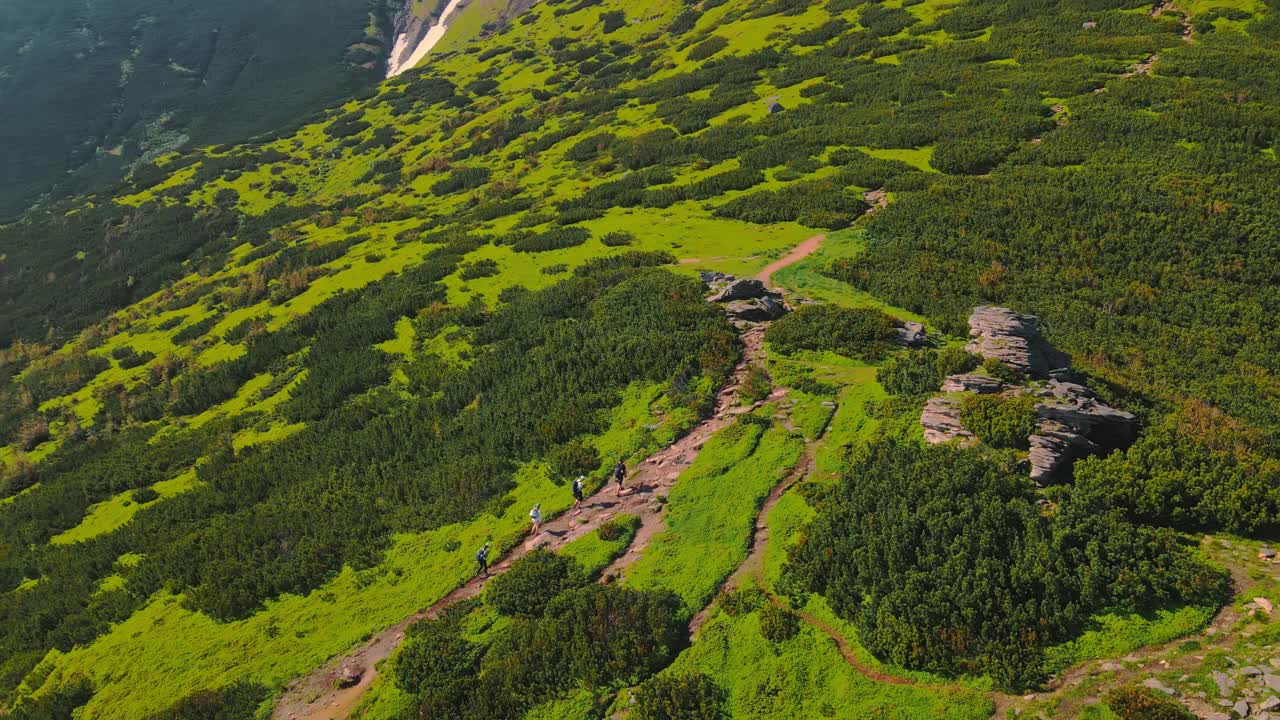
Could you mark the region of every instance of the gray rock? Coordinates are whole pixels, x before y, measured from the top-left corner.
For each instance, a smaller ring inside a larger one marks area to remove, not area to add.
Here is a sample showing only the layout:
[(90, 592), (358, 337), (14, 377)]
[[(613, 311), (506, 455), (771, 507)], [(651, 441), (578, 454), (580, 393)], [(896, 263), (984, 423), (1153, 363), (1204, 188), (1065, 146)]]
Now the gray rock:
[(707, 299), (711, 302), (723, 302), (761, 298), (772, 295), (763, 282), (753, 279), (733, 279), (722, 289)]
[(764, 322), (777, 319), (786, 313), (786, 309), (782, 302), (774, 296), (768, 295), (762, 297), (744, 300), (737, 300), (726, 303), (724, 307), (727, 314), (734, 319), (750, 322)]
[(1252, 665), (1241, 668), (1240, 673), (1246, 676), (1258, 676), (1264, 673), (1258, 668)]
[(1242, 718), (1249, 717), (1251, 709), (1249, 703), (1243, 700), (1240, 700), (1235, 703), (1233, 707), (1234, 712)]
[(935, 444), (956, 440), (965, 445), (971, 444), (976, 441), (976, 437), (964, 427), (959, 418), (960, 403), (951, 397), (941, 396), (932, 398), (926, 403), (920, 419), (926, 441)]
[(358, 684), (364, 673), (364, 669), (354, 665), (348, 665), (339, 669), (335, 679), (337, 685), (341, 688), (347, 688)]
[(1220, 671), (1212, 671), (1212, 677), (1214, 682), (1217, 686), (1221, 695), (1229, 697), (1233, 694), (1236, 687), (1236, 681), (1224, 672)]
[(1177, 692), (1172, 688), (1153, 677), (1143, 681), (1143, 686), (1170, 696), (1176, 696)]
[(927, 337), (923, 324), (915, 322), (906, 322), (903, 327), (896, 328), (897, 338), (899, 343), (908, 347), (919, 347), (924, 345), (927, 341)]
[(1218, 712), (1209, 712), (1203, 716), (1205, 720), (1231, 720), (1231, 716), (1226, 713)]
[(1052, 482), (1068, 468), (1075, 460), (1098, 451), (1099, 447), (1084, 436), (1063, 425), (1054, 423), (1042, 423), (1039, 433), (1028, 438), (1030, 451), (1028, 457), (1031, 467), (1030, 478), (1040, 485)]
[(1070, 366), (1070, 358), (1054, 348), (1042, 337), (1039, 318), (1002, 307), (982, 306), (975, 308), (969, 319), (971, 341), (965, 349), (986, 358), (995, 359), (1024, 375), (1039, 378), (1048, 377), (1049, 371)]
[(1263, 677), (1264, 682), (1269, 689), (1276, 692), (1280, 692), (1280, 675), (1270, 674), (1264, 674)]
[(1278, 707), (1280, 707), (1280, 698), (1275, 695), (1271, 695), (1259, 704), (1259, 709), (1265, 711), (1269, 711)]
[(1001, 380), (990, 376), (970, 373), (947, 376), (941, 388), (943, 392), (953, 392), (970, 391), (982, 394), (992, 394), (1000, 392), (1007, 387)]

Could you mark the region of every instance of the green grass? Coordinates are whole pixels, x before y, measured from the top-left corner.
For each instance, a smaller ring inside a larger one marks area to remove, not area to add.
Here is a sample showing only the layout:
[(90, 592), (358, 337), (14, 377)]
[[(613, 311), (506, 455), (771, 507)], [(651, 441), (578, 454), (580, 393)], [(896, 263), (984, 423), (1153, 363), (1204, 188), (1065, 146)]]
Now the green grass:
[(1074, 639), (1047, 649), (1047, 669), (1054, 673), (1082, 661), (1128, 654), (1144, 646), (1159, 644), (1187, 635), (1207, 625), (1217, 610), (1213, 607), (1184, 606), (1176, 608), (1158, 610), (1145, 614), (1126, 612), (1109, 612), (1096, 615), (1091, 619), (1090, 628)]
[(929, 165), (933, 152), (933, 146), (927, 146), (916, 148), (894, 149), (873, 148), (862, 146), (857, 148), (875, 158), (900, 161), (927, 172), (938, 172)]
[(670, 495), (666, 530), (655, 537), (640, 559), (626, 570), (624, 583), (639, 588), (665, 588), (678, 593), (692, 612), (704, 607), (723, 581), (745, 559), (758, 508), (771, 489), (800, 458), (804, 442), (776, 425), (766, 430), (759, 424), (740, 421), (718, 432), (704, 447), (695, 461), (680, 477)]
[(195, 475), (195, 470), (191, 469), (172, 479), (156, 483), (152, 486), (160, 495), (159, 499), (143, 504), (138, 504), (132, 500), (132, 491), (121, 493), (108, 500), (91, 506), (80, 524), (51, 538), (50, 543), (55, 545), (68, 544), (88, 540), (116, 529), (128, 523), (137, 512), (169, 498), (192, 489), (200, 484)]
[(719, 612), (699, 632), (698, 640), (664, 673), (703, 672), (726, 691), (731, 718), (877, 718), (910, 719), (943, 718), (965, 720), (991, 717), (993, 705), (980, 694), (964, 690), (942, 691), (909, 686), (878, 683), (860, 674), (842, 658), (834, 641), (803, 622), (800, 631), (793, 639), (774, 645), (760, 634), (757, 612), (731, 617)]
[(823, 275), (822, 270), (835, 260), (855, 257), (866, 251), (865, 232), (859, 229), (849, 229), (828, 234), (827, 239), (817, 251), (803, 260), (776, 272), (773, 277), (774, 283), (801, 296), (849, 307), (864, 307), (877, 309), (900, 319), (923, 322), (923, 318), (909, 311), (886, 304), (869, 294), (854, 288), (846, 283)]
[(626, 550), (631, 543), (639, 526), (639, 518), (632, 515), (620, 515), (611, 520), (625, 531), (617, 538), (610, 540), (601, 539), (598, 528), (572, 541), (561, 549), (558, 553), (576, 559), (591, 577), (595, 577)]

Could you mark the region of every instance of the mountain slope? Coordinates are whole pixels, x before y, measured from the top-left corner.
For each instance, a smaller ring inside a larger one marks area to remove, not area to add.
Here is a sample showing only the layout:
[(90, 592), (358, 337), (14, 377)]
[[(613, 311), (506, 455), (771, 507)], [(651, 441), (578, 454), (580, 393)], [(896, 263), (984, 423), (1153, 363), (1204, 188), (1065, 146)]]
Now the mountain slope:
[(0, 159), (8, 170), (0, 187), (0, 213), (14, 213), (57, 184), (62, 195), (103, 186), (140, 159), (145, 162), (177, 149), (242, 139), (269, 130), (351, 94), (379, 79), (390, 28), (390, 8), (360, 0), (329, 0), (317, 3), (159, 3), (148, 0), (114, 0), (105, 4), (60, 0), (47, 3), (10, 3), (0, 13), (0, 125), (6, 129)]
[[(1094, 657), (1076, 646), (1112, 599), (1135, 634), (1165, 638), (1157, 610), (1208, 620), (1221, 576), (1203, 569), (1175, 534), (1230, 531), (1257, 540), (1277, 531), (1275, 242), (1276, 18), (1266, 6), (1154, 8), (1138, 2), (703, 2), (557, 2), (538, 3), (498, 31), (304, 123), (251, 143), (171, 155), (138, 169), (119, 192), (78, 199), (7, 227), (3, 276), (5, 499), (0, 507), (3, 686), (18, 708), (56, 697), (87, 704), (84, 717), (146, 717), (184, 696), (243, 682), (252, 704), (267, 703), (283, 684), (447, 594), (472, 571), (469, 554), (491, 537), (500, 550), (517, 542), (535, 501), (550, 514), (572, 504), (562, 480), (661, 448), (704, 413), (736, 355), (734, 332), (702, 300), (696, 270), (752, 274), (817, 231), (838, 231), (815, 261), (777, 281), (840, 306), (881, 308), (904, 320), (922, 315), (941, 344), (957, 344), (971, 305), (998, 302), (1043, 315), (1050, 334), (1104, 399), (1140, 414), (1145, 434), (1132, 449), (1080, 463), (1075, 486), (1039, 491), (1017, 482), (1017, 450), (977, 447), (977, 458), (916, 456), (898, 444), (863, 462), (890, 455), (986, 483), (922, 510), (959, 524), (977, 503), (998, 547), (1062, 585), (1019, 584), (1017, 597), (1043, 601), (1045, 630), (991, 621), (992, 632), (1025, 640), (1016, 664), (980, 655), (958, 639), (947, 656), (911, 665), (1004, 678), (1047, 674), (1053, 662)], [(892, 351), (873, 342), (829, 351), (769, 349), (769, 372), (812, 398), (798, 409), (743, 421), (782, 434), (797, 415), (831, 419), (815, 482), (836, 483), (848, 449), (886, 435), (916, 441), (922, 395), (886, 390), (875, 373)], [(716, 616), (717, 642), (745, 655), (759, 651), (756, 610)], [(680, 660), (741, 689), (733, 707), (749, 707), (754, 687), (703, 649)], [(792, 686), (775, 690), (781, 707), (814, 709), (818, 701)], [(844, 624), (844, 605), (813, 596), (807, 612)], [(682, 590), (688, 568), (673, 566), (645, 591)], [(817, 512), (821, 494), (785, 496), (797, 518)], [(404, 687), (379, 685), (374, 705), (389, 697), (412, 706)], [(1080, 549), (1050, 569), (1035, 551)], [(591, 686), (606, 704), (625, 678)], [(921, 613), (900, 637), (938, 620)], [(774, 556), (767, 582), (779, 580), (784, 557)]]

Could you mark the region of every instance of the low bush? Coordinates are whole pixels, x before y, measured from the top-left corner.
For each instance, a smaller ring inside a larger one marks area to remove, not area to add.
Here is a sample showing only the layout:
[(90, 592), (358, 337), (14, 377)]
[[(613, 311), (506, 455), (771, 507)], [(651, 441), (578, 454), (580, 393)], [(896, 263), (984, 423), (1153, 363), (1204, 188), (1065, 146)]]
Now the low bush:
[(558, 555), (542, 548), (538, 548), (514, 563), (508, 571), (492, 579), (485, 589), (485, 600), (502, 614), (511, 616), (530, 617), (541, 616), (548, 603), (566, 589), (582, 585), (586, 582), (581, 568), (576, 561), (566, 556)]
[(701, 673), (693, 673), (657, 676), (643, 683), (634, 693), (634, 714), (637, 720), (719, 720), (725, 716), (726, 694), (713, 680)]
[(778, 351), (788, 355), (801, 350), (833, 351), (851, 357), (870, 357), (878, 354), (896, 334), (894, 320), (878, 310), (863, 308), (850, 309), (828, 304), (810, 304), (803, 306), (772, 324), (766, 332), (765, 339)]

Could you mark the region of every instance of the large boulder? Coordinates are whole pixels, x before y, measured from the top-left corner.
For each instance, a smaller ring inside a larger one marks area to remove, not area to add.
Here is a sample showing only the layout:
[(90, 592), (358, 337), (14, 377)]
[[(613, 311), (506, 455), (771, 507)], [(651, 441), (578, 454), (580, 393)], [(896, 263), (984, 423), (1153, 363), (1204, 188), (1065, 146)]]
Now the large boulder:
[(724, 302), (762, 298), (768, 296), (773, 295), (761, 281), (753, 279), (732, 279), (718, 292), (707, 298), (711, 302)]
[(786, 311), (784, 304), (775, 295), (767, 295), (762, 297), (728, 302), (724, 307), (726, 313), (733, 319), (749, 322), (766, 322), (782, 317)]
[(989, 359), (995, 359), (1027, 377), (1038, 378), (1047, 378), (1051, 371), (1069, 366), (1070, 358), (1056, 349), (1043, 338), (1038, 317), (1017, 312), (1008, 308), (989, 306), (976, 307), (969, 318), (971, 342), (965, 347), (968, 351)]
[(926, 441), (935, 444), (958, 440), (963, 446), (976, 442), (976, 437), (964, 427), (959, 417), (960, 402), (951, 396), (938, 396), (930, 399), (925, 405), (920, 419)]
[(896, 328), (897, 340), (900, 344), (909, 347), (921, 347), (925, 345), (927, 341), (927, 337), (924, 325), (917, 322), (907, 322), (901, 327)]

